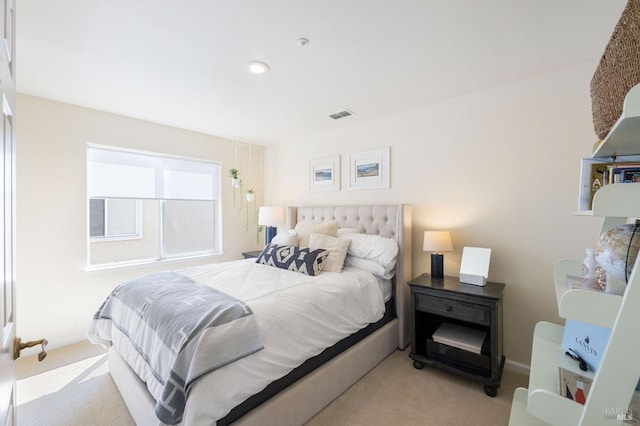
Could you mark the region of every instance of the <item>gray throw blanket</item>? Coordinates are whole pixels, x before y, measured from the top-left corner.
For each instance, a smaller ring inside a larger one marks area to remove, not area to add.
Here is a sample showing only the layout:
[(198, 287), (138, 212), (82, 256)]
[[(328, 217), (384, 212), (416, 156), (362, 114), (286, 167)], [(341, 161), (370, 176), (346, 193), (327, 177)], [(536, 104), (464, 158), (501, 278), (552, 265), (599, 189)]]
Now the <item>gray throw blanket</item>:
[(162, 388), (162, 395), (157, 401), (155, 411), (158, 419), (167, 424), (175, 424), (181, 421), (187, 396), (191, 385), (204, 374), (262, 349), (263, 347), (252, 311), (245, 303), (210, 287), (202, 285), (185, 276), (172, 272), (163, 272), (146, 276), (123, 283), (112, 292), (94, 316), (89, 332), (91, 342), (111, 344), (110, 327), (104, 327), (106, 321), (121, 332), (135, 349), (137, 359), (142, 358)]

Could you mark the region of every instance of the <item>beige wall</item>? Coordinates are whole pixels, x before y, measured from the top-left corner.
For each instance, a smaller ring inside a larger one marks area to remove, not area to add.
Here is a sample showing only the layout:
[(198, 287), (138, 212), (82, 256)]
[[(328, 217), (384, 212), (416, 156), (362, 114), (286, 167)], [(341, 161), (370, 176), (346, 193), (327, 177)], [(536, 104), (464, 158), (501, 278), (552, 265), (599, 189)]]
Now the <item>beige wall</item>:
[[(578, 195), (580, 158), (589, 156), (596, 138), (591, 123), (589, 81), (597, 64), (592, 63), (377, 119), (349, 125), (347, 121), (336, 122), (337, 130), (286, 141), (267, 151), (265, 156), (267, 199), (272, 204), (300, 204), (407, 203), (413, 206), (413, 275), (430, 271), (429, 255), (422, 251), (423, 232), (428, 229), (450, 229), (455, 250), (445, 254), (445, 274), (458, 276), (462, 247), (467, 246), (491, 247), (492, 251), (489, 279), (506, 283), (504, 328), (505, 354), (512, 361), (529, 365), (532, 333), (535, 323), (542, 320), (559, 322), (552, 278), (553, 265), (558, 258), (583, 258), (585, 247), (593, 247), (601, 223), (600, 219), (572, 216)], [(349, 152), (391, 146), (391, 189), (348, 191), (348, 170)], [(342, 191), (329, 193), (308, 192), (308, 163), (310, 159), (341, 154)], [(346, 104), (358, 113), (367, 108)]]
[[(122, 269), (86, 272), (87, 248), (86, 143), (96, 143), (218, 161), (222, 162), (223, 256), (212, 259), (218, 261), (240, 259), (242, 251), (258, 249), (255, 207), (263, 202), (262, 163), (263, 149), (223, 139), (19, 94), (17, 101), (17, 303), (18, 333), (24, 340), (45, 337), (50, 340), (50, 347), (57, 347), (84, 339), (92, 316), (111, 289), (124, 280), (147, 273), (211, 262), (212, 257), (195, 260), (168, 262), (151, 266), (141, 266)], [(250, 206), (247, 226), (247, 204), (238, 193), (235, 207), (228, 171), (232, 167), (239, 168), (244, 188), (254, 187), (258, 196)]]

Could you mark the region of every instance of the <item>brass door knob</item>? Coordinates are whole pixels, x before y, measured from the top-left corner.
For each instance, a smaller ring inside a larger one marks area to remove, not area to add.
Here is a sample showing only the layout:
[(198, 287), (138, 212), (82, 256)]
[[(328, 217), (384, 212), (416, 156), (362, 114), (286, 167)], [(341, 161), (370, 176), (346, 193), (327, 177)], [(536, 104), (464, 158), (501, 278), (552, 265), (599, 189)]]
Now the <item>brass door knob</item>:
[(21, 353), (23, 349), (35, 346), (40, 345), (42, 346), (42, 350), (38, 354), (38, 361), (43, 361), (47, 354), (46, 350), (46, 346), (48, 342), (45, 338), (37, 340), (29, 341), (23, 343), (19, 337), (14, 338), (14, 360), (20, 357)]

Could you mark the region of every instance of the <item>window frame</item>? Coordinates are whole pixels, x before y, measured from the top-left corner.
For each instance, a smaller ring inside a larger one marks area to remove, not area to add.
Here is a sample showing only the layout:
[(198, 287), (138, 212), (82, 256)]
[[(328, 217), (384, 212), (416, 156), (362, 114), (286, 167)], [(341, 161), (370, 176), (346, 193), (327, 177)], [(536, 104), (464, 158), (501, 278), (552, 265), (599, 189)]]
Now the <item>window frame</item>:
[[(132, 266), (146, 265), (206, 257), (219, 257), (224, 254), (222, 247), (223, 237), (222, 210), (222, 182), (221, 173), (222, 165), (221, 161), (190, 157), (147, 151), (135, 150), (114, 146), (93, 144), (89, 143), (85, 152), (89, 152), (89, 148), (94, 148), (155, 157), (178, 160), (196, 163), (206, 163), (216, 168), (212, 175), (215, 180), (215, 187), (213, 203), (213, 227), (214, 231), (212, 251), (210, 253), (190, 254), (183, 256), (166, 256), (166, 249), (164, 239), (164, 203), (171, 199), (155, 198), (147, 198), (145, 199), (158, 201), (161, 206), (159, 228), (160, 245), (158, 249), (158, 257), (108, 263), (91, 264), (91, 244), (100, 242), (139, 239), (143, 238), (142, 229), (144, 220), (142, 204), (145, 198), (136, 198), (137, 223), (139, 237), (90, 237), (90, 200), (100, 198), (107, 200), (111, 197), (91, 197), (87, 191), (87, 208), (86, 212), (87, 218), (87, 265), (85, 270), (90, 271), (131, 267)], [(89, 160), (88, 155), (85, 162), (88, 166)], [(87, 173), (87, 184), (89, 184), (89, 177)], [(191, 202), (200, 200), (187, 200)]]

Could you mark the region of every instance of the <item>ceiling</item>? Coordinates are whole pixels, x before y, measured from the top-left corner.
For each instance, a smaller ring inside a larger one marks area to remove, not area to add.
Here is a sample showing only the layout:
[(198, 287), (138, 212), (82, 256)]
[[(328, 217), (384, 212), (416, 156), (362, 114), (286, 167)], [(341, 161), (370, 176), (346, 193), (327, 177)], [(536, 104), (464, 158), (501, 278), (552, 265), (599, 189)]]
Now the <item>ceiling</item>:
[[(17, 90), (23, 93), (256, 144), (270, 144), (340, 127), (585, 63), (599, 59), (626, 2), (622, 0), (340, 0), (55, 0), (24, 0), (17, 4)], [(252, 75), (243, 68), (248, 60), (265, 61), (272, 69), (263, 75)], [(356, 114), (334, 121), (329, 115), (348, 108)], [(296, 40), (304, 36), (311, 42), (300, 48)]]

